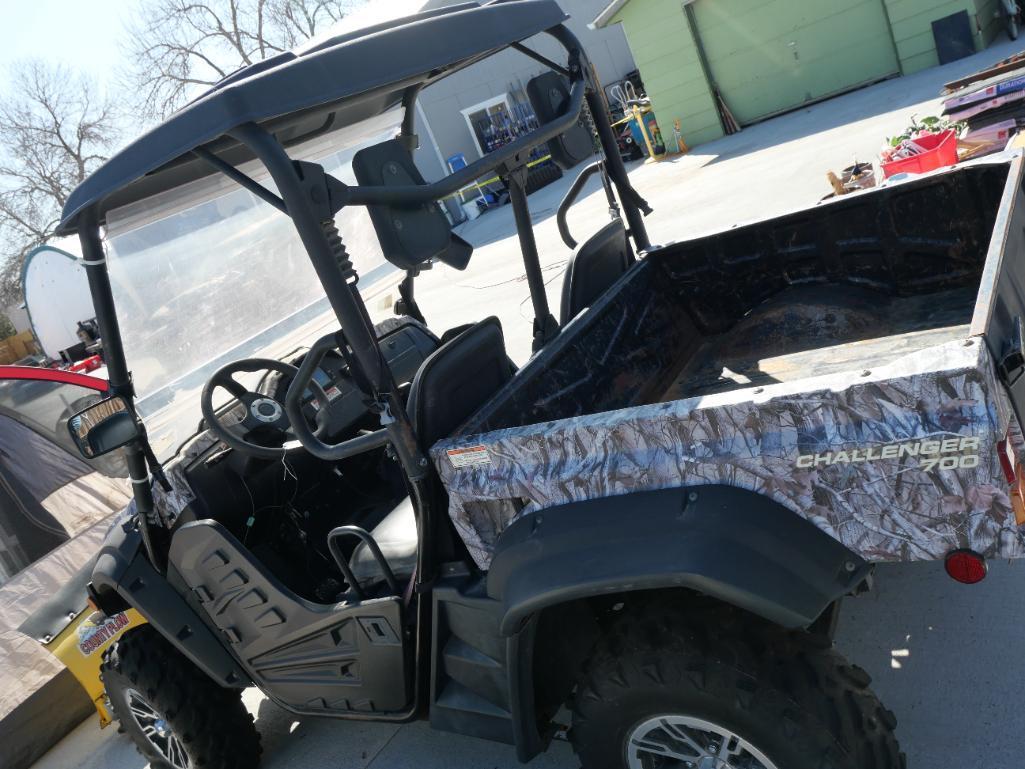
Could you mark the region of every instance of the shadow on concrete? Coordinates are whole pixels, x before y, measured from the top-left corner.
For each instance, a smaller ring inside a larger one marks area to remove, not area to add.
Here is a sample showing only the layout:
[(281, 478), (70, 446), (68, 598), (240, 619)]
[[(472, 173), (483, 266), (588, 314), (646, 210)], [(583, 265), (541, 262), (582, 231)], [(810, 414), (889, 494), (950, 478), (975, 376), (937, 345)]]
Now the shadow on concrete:
[[(873, 687), (886, 707), (897, 713), (897, 734), (912, 767), (945, 767), (969, 764), (990, 767), (1021, 767), (1020, 742), (1014, 738), (1025, 726), (1025, 715), (1018, 705), (1023, 682), (1018, 668), (1009, 667), (1010, 659), (1020, 659), (1025, 649), (1020, 632), (1022, 567), (1016, 562), (993, 561), (987, 578), (979, 585), (963, 586), (946, 577), (940, 562), (877, 565), (874, 591), (844, 602), (836, 644), (874, 677)], [(986, 611), (986, 606), (1005, 606), (1004, 612)], [(935, 707), (923, 706), (923, 697), (937, 701)], [(1009, 645), (1002, 639), (1016, 639)]]
[(393, 724), (350, 721), (341, 719), (298, 716), (284, 710), (264, 697), (255, 708), (256, 726), (261, 735), (263, 758), (261, 765), (264, 769), (284, 769), (288, 767), (308, 766), (312, 767), (329, 766), (333, 769), (365, 769), (392, 740), (400, 727)]

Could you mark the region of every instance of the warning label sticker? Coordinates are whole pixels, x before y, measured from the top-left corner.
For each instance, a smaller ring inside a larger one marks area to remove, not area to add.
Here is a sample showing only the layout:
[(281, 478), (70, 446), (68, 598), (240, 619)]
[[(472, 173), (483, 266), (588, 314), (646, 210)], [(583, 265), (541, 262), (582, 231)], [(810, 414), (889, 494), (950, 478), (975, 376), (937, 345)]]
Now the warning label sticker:
[(447, 454), (454, 468), (459, 468), (481, 465), (487, 465), (491, 464), (490, 456), (486, 447), (482, 446), (472, 446), (463, 448), (451, 449), (447, 450)]

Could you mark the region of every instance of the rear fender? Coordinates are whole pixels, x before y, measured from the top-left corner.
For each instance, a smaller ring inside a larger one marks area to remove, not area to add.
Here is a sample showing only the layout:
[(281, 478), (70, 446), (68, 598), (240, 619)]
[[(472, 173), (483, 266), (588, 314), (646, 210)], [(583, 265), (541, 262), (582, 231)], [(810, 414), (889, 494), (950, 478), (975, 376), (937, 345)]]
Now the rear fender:
[(526, 619), (547, 607), (583, 598), (641, 590), (675, 587), (688, 588), (750, 612), (786, 628), (808, 627), (833, 602), (854, 590), (867, 577), (872, 565), (810, 522), (771, 499), (751, 491), (720, 485), (713, 485), (630, 494), (558, 506), (524, 516), (501, 534), (487, 579), (487, 594), (501, 603), (501, 634), (513, 635)]
[(108, 534), (97, 559), (92, 575), (91, 589), (100, 599), (101, 606), (108, 602), (112, 592), (136, 610), (174, 646), (215, 681), (225, 687), (242, 688), (251, 684), (250, 679), (214, 633), (194, 611), (183, 596), (173, 588), (169, 581), (157, 572), (146, 558), (140, 533), (130, 524), (116, 524)]

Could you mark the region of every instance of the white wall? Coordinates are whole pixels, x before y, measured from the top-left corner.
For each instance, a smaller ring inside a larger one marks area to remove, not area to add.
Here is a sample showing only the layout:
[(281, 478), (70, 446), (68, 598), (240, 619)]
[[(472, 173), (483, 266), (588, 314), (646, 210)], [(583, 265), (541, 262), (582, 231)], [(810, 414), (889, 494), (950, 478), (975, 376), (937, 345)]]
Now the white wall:
[[(479, 157), (476, 145), (461, 111), (488, 99), (510, 91), (524, 89), (528, 79), (547, 70), (518, 52), (507, 50), (425, 89), (420, 99), (444, 159), (461, 151), (469, 162)], [(619, 80), (636, 68), (621, 25), (614, 25), (606, 29), (592, 30), (587, 26), (607, 4), (609, 0), (560, 0), (559, 4), (570, 17), (567, 25), (580, 40), (591, 59), (603, 84)], [(434, 152), (427, 146), (428, 140), (421, 131), (421, 146), (425, 148), (415, 158), (428, 181), (432, 181), (442, 174), (437, 162), (426, 155)], [(565, 57), (560, 46), (544, 34), (525, 41), (530, 48), (563, 62)], [(454, 4), (459, 0), (430, 0), (424, 8), (433, 8)]]

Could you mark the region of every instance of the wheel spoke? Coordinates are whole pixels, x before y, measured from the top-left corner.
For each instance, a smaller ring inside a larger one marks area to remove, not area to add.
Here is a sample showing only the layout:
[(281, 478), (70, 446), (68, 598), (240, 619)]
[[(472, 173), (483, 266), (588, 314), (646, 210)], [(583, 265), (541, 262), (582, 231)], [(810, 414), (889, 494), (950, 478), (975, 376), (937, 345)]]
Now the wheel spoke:
[(150, 721), (156, 720), (157, 716), (153, 711), (136, 703), (130, 704), (130, 710), (137, 719), (144, 719)]
[(231, 393), (235, 397), (240, 399), (249, 392), (246, 387), (233, 378), (236, 372), (232, 371), (225, 374), (214, 381), (214, 385), (222, 387)]
[(667, 757), (679, 760), (689, 760), (700, 757), (703, 753), (696, 751), (685, 753), (679, 751), (671, 747), (664, 742), (659, 742), (648, 736), (648, 738), (631, 740), (631, 744), (639, 750), (644, 752)]
[(176, 769), (190, 769), (191, 763), (182, 743), (173, 733), (161, 714), (147, 703), (143, 697), (134, 690), (127, 690), (126, 702), (131, 715), (143, 735), (156, 750)]
[(669, 735), (677, 740), (682, 741), (694, 751), (694, 755), (699, 756), (706, 754), (706, 747), (699, 742), (691, 733), (689, 729), (680, 723), (675, 723), (671, 722), (667, 719), (662, 719), (660, 723), (662, 727)]
[(723, 736), (718, 753), (718, 757), (724, 759), (738, 757), (745, 752), (739, 737), (733, 734), (727, 734)]
[(173, 736), (169, 738), (168, 747), (168, 757), (171, 763), (178, 769), (185, 769), (188, 765), (188, 759), (181, 743), (177, 738)]

